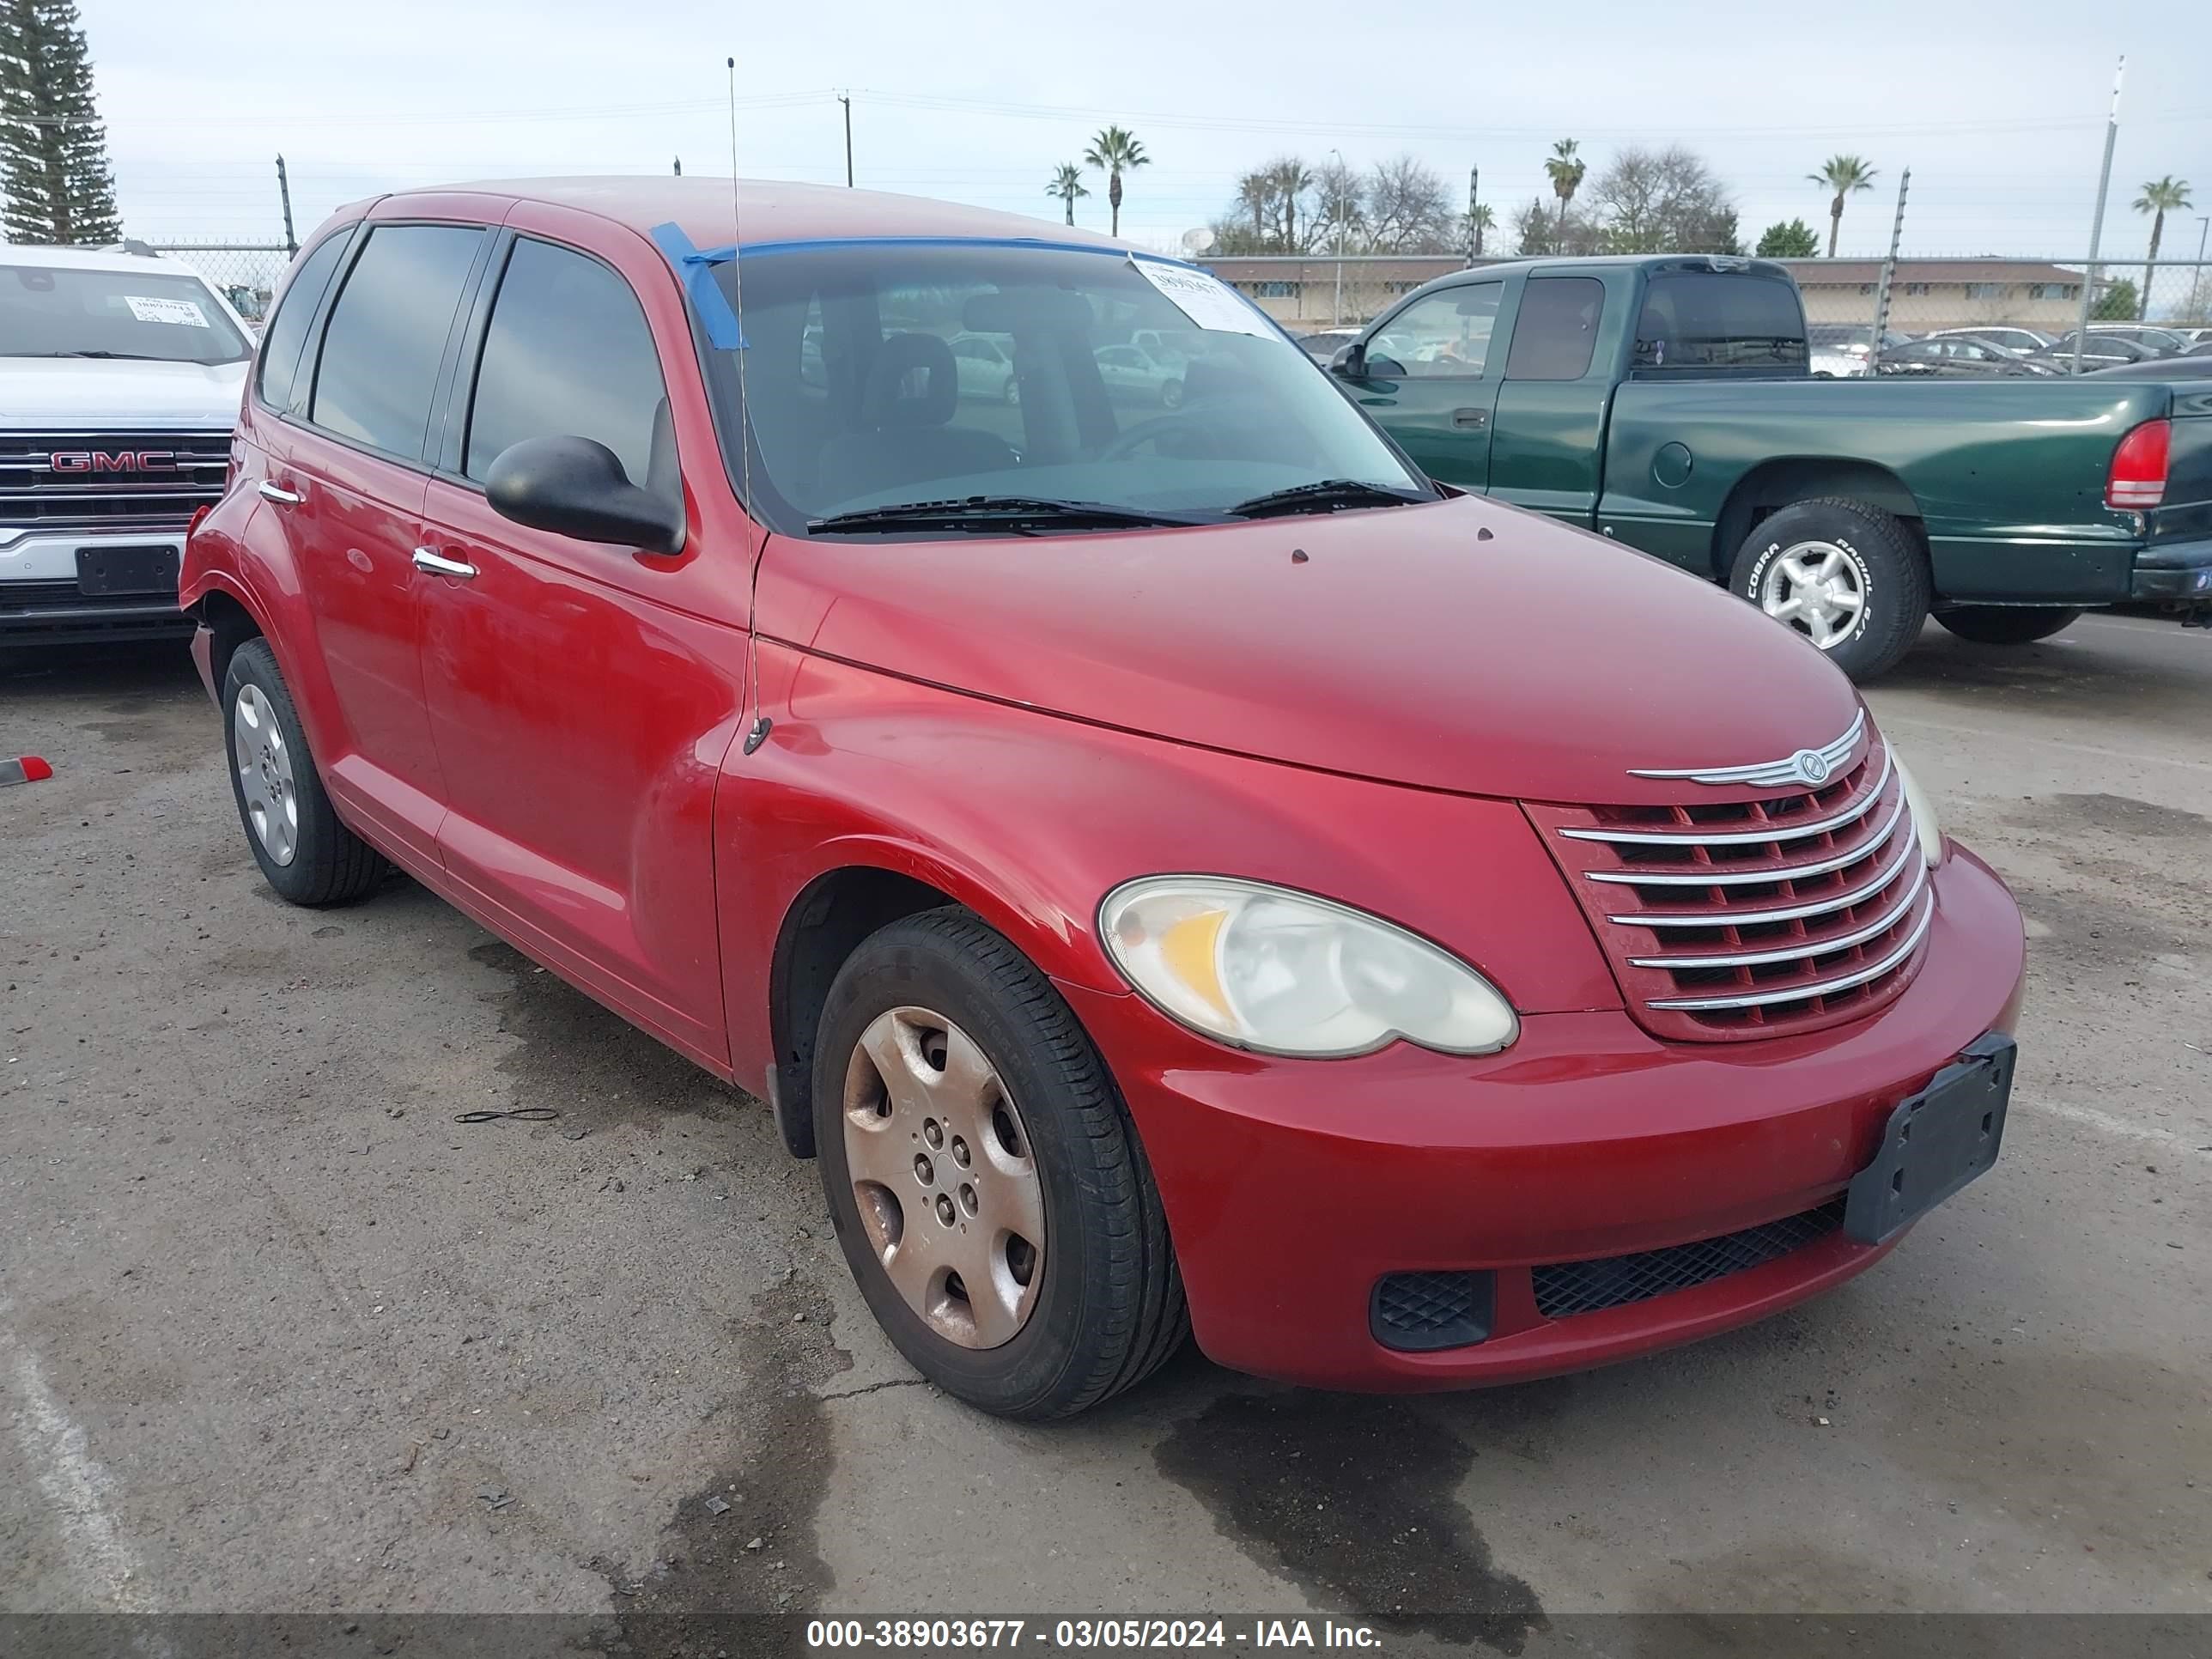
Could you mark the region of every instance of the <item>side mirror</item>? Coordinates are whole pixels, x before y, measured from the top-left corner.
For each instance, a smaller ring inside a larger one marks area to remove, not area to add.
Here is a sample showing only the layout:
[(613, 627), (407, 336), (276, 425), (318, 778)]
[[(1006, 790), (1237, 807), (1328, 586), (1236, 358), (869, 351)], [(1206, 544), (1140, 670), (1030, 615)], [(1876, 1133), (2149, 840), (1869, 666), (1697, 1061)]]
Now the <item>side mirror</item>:
[(523, 440), (501, 453), (484, 480), (488, 501), (497, 513), (514, 522), (582, 540), (613, 544), (663, 556), (678, 553), (684, 547), (685, 529), (682, 507), (630, 483), (618, 458), (603, 444), (575, 435)]
[(1356, 340), (1339, 349), (1332, 356), (1328, 366), (1329, 372), (1344, 380), (1354, 381), (1365, 380), (1367, 374), (1364, 344)]

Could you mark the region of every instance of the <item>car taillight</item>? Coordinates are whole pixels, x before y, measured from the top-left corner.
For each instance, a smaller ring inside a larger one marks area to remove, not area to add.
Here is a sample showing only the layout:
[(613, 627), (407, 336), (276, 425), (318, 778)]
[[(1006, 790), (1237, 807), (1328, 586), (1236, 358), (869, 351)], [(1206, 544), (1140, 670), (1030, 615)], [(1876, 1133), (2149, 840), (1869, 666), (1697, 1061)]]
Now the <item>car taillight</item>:
[(2171, 431), (2169, 421), (2160, 418), (2141, 423), (2125, 434), (2116, 449), (2109, 470), (2106, 499), (2108, 507), (2134, 511), (2159, 506), (2162, 501), (2167, 480)]

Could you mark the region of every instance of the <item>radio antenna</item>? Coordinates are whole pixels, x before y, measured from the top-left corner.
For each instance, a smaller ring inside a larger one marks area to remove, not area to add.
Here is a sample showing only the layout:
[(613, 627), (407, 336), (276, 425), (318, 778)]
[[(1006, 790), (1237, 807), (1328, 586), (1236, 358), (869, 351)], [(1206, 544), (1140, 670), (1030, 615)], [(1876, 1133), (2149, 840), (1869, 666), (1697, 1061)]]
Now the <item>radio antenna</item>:
[[(750, 465), (752, 450), (750, 410), (746, 377), (747, 341), (743, 317), (741, 197), (733, 55), (726, 58), (732, 198), (732, 253), (730, 260), (732, 305), (738, 331), (736, 358), (739, 390), (740, 429), (740, 469), (744, 512), (749, 520), (756, 519), (757, 505), (751, 486)], [(764, 532), (757, 549), (750, 550), (748, 595), (747, 694), (754, 714), (743, 742), (743, 753), (750, 757), (765, 742), (772, 728), (772, 720), (762, 711), (757, 652), (757, 599), (760, 559), (767, 541)]]

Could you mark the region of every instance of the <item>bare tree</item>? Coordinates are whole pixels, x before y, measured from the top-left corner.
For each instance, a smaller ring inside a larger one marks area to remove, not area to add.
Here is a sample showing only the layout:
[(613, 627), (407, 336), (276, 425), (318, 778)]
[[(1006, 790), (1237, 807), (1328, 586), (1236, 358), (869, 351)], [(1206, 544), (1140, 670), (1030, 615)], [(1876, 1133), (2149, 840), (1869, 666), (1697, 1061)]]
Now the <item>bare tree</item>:
[(1607, 249), (1618, 252), (1736, 252), (1736, 215), (1724, 187), (1701, 158), (1680, 144), (1654, 150), (1633, 146), (1619, 152), (1589, 191)]
[(1456, 229), (1451, 197), (1440, 176), (1410, 154), (1403, 154), (1372, 167), (1367, 179), (1367, 218), (1371, 247), (1378, 252), (1449, 252)]
[(1319, 167), (1314, 175), (1315, 211), (1311, 228), (1322, 248), (1364, 252), (1367, 245), (1367, 197), (1361, 176), (1338, 155)]

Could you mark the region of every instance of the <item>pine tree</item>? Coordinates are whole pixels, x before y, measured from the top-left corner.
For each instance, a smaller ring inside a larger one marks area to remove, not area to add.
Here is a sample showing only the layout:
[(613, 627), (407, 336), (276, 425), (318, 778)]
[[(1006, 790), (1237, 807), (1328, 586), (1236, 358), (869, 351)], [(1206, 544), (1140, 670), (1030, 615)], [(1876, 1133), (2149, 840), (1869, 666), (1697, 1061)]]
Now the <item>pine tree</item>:
[(85, 38), (74, 0), (0, 0), (0, 196), (6, 198), (0, 230), (15, 242), (97, 246), (120, 240), (121, 230), (102, 125), (99, 124)]

